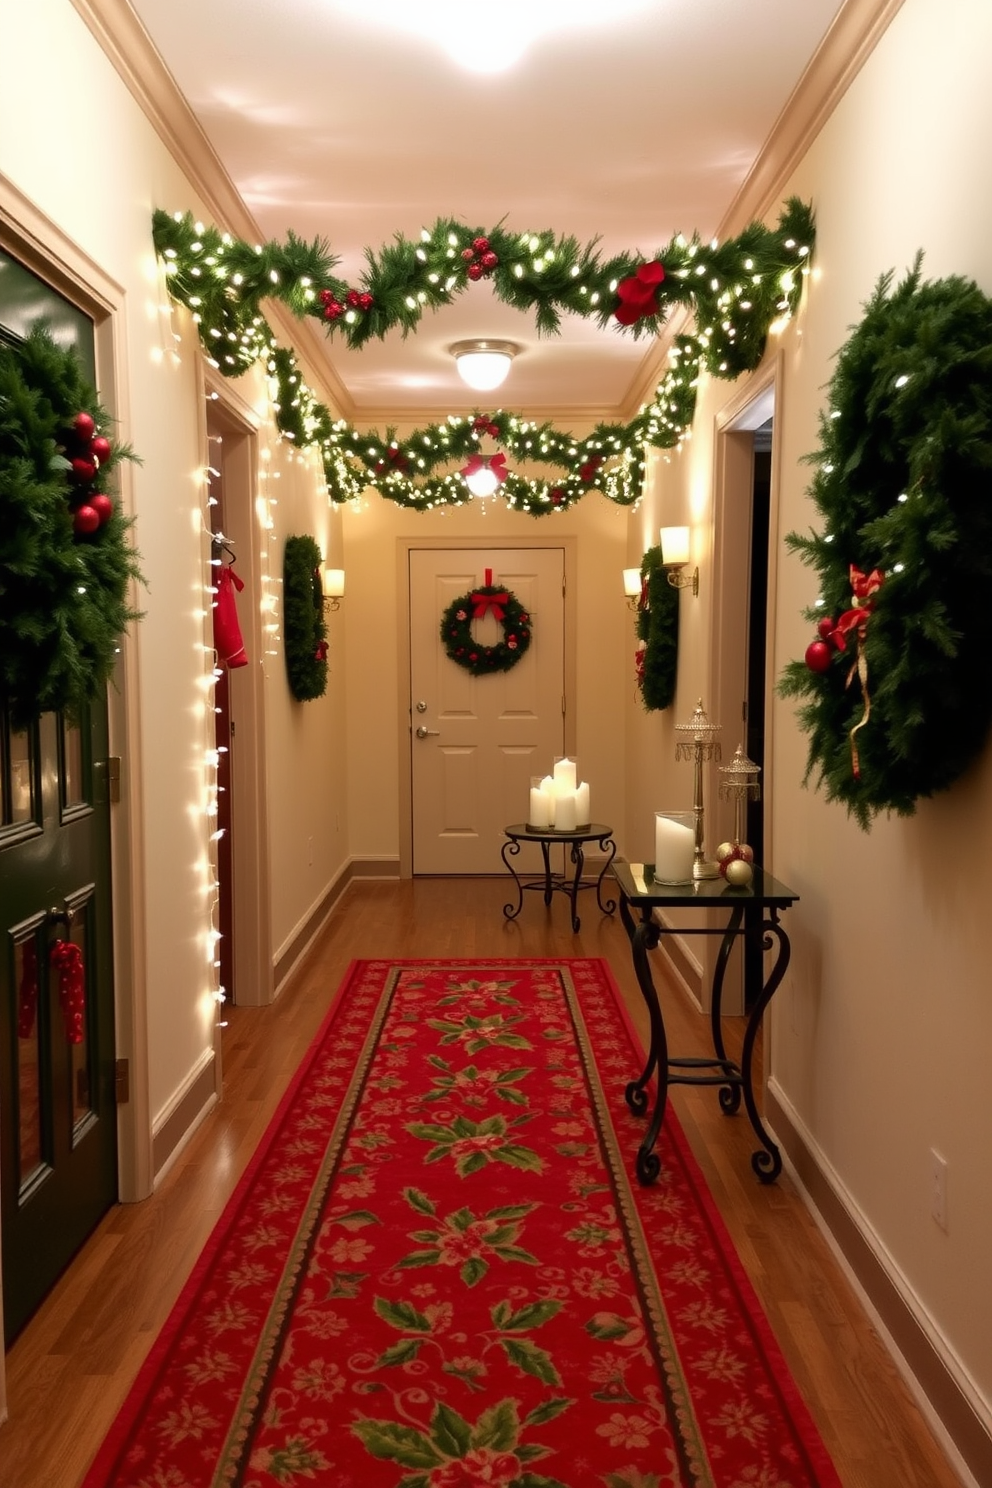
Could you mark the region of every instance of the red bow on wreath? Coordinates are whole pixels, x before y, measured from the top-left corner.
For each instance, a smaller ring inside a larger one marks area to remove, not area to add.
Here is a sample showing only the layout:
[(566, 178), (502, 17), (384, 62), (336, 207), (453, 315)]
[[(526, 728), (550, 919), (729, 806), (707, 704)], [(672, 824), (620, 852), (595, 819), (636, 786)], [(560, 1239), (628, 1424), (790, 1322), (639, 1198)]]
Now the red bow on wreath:
[(874, 606), (874, 596), (884, 583), (884, 573), (875, 567), (867, 576), (853, 564), (850, 567), (850, 579), (853, 599), (864, 601), (862, 605), (850, 609), (841, 615), (831, 633), (830, 638), (838, 650), (842, 651), (846, 650), (846, 635), (853, 630), (859, 630), (866, 625)]
[[(473, 605), (473, 619), (483, 618), (490, 609), (496, 620), (501, 622), (505, 615), (505, 608), (509, 600), (509, 592), (486, 593), (477, 590), (471, 594), (470, 598)], [(490, 590), (492, 586), (492, 570), (488, 568), (485, 572), (485, 589)]]
[(639, 265), (634, 275), (623, 280), (618, 284), (617, 293), (620, 303), (613, 314), (619, 323), (626, 326), (632, 325), (642, 318), (655, 314), (659, 311), (658, 288), (665, 278), (664, 268), (660, 260)]
[(500, 484), (506, 480), (508, 473), (505, 467), (506, 455), (500, 452), (491, 456), (473, 455), (469, 457), (468, 463), (460, 472), (463, 477), (467, 478), (488, 467), (492, 472)]

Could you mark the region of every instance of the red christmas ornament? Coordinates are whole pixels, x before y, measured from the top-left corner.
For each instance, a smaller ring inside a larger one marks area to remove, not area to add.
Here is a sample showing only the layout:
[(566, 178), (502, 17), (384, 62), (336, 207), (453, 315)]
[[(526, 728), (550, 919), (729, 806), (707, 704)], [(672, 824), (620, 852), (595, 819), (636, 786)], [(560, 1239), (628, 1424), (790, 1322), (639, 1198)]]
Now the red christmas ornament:
[(346, 298), (347, 300), (347, 304), (352, 307), (358, 307), (359, 303), (359, 292), (353, 289), (348, 291)]
[(100, 525), (104, 525), (109, 520), (113, 513), (113, 504), (110, 497), (101, 492), (90, 497), (86, 504), (97, 513)]
[(474, 251), (480, 254), (484, 254), (490, 250), (490, 240), (482, 235), (473, 239), (472, 247)]
[(92, 505), (84, 504), (77, 509), (73, 516), (73, 528), (76, 533), (82, 535), (88, 535), (96, 531), (101, 524), (99, 515)]
[(498, 265), (499, 261), (498, 257), (493, 251), (487, 251), (482, 256), (481, 263), (484, 270), (490, 271)]
[(72, 474), (75, 479), (83, 483), (91, 481), (95, 478), (97, 468), (95, 463), (91, 460), (78, 457), (72, 459), (71, 464)]
[(84, 441), (88, 441), (93, 437), (95, 430), (95, 422), (93, 418), (88, 412), (79, 411), (73, 420), (72, 427), (77, 436)]
[(358, 306), (364, 311), (368, 311), (374, 303), (373, 296), (367, 292), (359, 293), (358, 300)]
[(467, 273), (469, 278), (474, 281), (478, 281), (483, 275), (484, 271), (480, 263), (473, 262), (469, 264)]
[(805, 654), (805, 662), (809, 669), (815, 673), (823, 673), (827, 671), (830, 665), (833, 653), (830, 645), (822, 640), (816, 640), (807, 647)]
[(824, 616), (817, 622), (817, 631), (820, 638), (825, 641), (830, 641), (834, 630), (834, 622), (832, 618), (828, 616)]
[(330, 321), (334, 321), (339, 318), (344, 312), (344, 306), (335, 299), (332, 298), (325, 303), (324, 314), (324, 318)]
[(102, 465), (109, 459), (111, 452), (111, 443), (107, 438), (101, 435), (97, 435), (90, 441), (89, 454)]
[(464, 261), (469, 262), (474, 258), (475, 254), (474, 249), (467, 247), (462, 250), (461, 256)]

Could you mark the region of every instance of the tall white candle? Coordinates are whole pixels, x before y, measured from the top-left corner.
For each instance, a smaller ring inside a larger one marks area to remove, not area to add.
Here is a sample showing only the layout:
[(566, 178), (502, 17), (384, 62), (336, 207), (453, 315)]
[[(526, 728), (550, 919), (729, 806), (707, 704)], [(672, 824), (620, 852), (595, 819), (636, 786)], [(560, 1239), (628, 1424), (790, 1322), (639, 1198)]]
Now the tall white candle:
[(566, 757), (556, 761), (553, 768), (554, 785), (556, 793), (574, 792), (576, 787), (576, 762)]
[(541, 784), (541, 788), (547, 799), (548, 825), (555, 826), (555, 817), (556, 795), (554, 781), (550, 775), (543, 778)]
[(563, 792), (559, 790), (556, 794), (555, 811), (555, 825), (557, 831), (575, 831), (577, 824), (576, 791)]
[(591, 821), (590, 790), (588, 783), (583, 782), (578, 785), (576, 792), (576, 813), (578, 825), (588, 825)]
[(530, 787), (530, 807), (527, 821), (530, 826), (537, 828), (547, 828), (550, 824), (550, 800), (548, 795), (539, 785)]
[(692, 881), (695, 843), (695, 836), (692, 813), (656, 813), (655, 863), (654, 874), (656, 882), (671, 884), (688, 883)]

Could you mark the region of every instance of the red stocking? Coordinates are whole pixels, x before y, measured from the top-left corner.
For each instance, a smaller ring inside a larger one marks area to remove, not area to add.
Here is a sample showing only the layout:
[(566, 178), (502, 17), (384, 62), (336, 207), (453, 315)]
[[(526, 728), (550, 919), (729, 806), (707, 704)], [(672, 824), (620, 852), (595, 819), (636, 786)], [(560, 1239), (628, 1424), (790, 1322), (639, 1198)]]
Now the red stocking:
[(243, 590), (245, 584), (234, 571), (232, 564), (220, 568), (217, 577), (217, 594), (213, 609), (214, 644), (221, 664), (231, 669), (248, 664), (237, 615), (234, 589)]

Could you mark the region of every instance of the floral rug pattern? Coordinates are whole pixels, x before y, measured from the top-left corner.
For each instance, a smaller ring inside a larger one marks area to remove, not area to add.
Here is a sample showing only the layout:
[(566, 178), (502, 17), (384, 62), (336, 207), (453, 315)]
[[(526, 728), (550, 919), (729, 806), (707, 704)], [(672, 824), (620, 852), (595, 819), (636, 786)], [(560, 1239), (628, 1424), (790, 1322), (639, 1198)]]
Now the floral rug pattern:
[(629, 1181), (642, 1124), (627, 1111), (622, 1090), (643, 1064), (604, 961), (357, 962), (84, 1484), (84, 1488), (298, 1488), (729, 1488), (839, 1488), (838, 1480), (794, 1388), (670, 1110), (661, 1139), (662, 1175), (649, 1190)]

